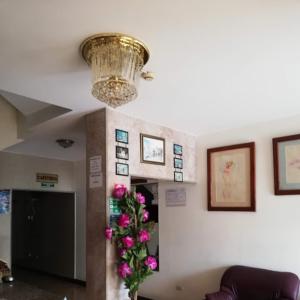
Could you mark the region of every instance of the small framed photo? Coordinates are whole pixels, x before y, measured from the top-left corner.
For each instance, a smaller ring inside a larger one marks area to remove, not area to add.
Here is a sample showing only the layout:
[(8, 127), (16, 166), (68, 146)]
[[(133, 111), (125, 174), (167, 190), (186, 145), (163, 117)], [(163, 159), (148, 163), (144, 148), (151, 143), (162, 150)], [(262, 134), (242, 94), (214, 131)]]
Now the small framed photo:
[(11, 191), (9, 190), (0, 190), (0, 215), (4, 214), (8, 214), (10, 213), (11, 197)]
[(183, 182), (183, 172), (179, 172), (175, 171), (174, 174), (174, 181), (177, 182)]
[(256, 208), (255, 203), (255, 142), (241, 144), (228, 146), (209, 149), (207, 151), (207, 178), (208, 200), (208, 211), (255, 211)]
[(143, 163), (148, 163), (152, 164), (165, 165), (165, 139), (159, 137), (143, 134), (140, 135), (141, 161)]
[(116, 157), (117, 159), (121, 159), (128, 160), (129, 158), (129, 149), (127, 147), (117, 146), (116, 147)]
[(273, 151), (274, 173), (274, 185), (275, 195), (291, 195), (300, 194), (300, 134), (295, 135), (273, 138)]
[(129, 176), (129, 165), (124, 163), (118, 163), (117, 161), (116, 166), (116, 175), (127, 176)]
[(173, 149), (174, 155), (177, 155), (182, 156), (183, 152), (183, 147), (181, 145), (175, 144), (174, 143)]
[(177, 169), (183, 169), (183, 160), (180, 158), (174, 158), (174, 168)]
[(117, 129), (115, 131), (115, 138), (116, 142), (125, 143), (123, 144), (128, 144), (128, 132), (123, 130)]

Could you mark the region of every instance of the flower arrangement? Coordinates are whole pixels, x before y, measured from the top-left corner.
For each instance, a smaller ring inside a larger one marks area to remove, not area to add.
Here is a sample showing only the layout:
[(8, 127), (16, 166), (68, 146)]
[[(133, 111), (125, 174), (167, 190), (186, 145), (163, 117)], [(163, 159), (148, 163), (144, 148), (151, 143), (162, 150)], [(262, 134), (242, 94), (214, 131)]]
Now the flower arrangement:
[(140, 284), (149, 276), (150, 276), (157, 267), (157, 261), (155, 257), (148, 255), (147, 247), (147, 243), (150, 239), (154, 226), (154, 222), (147, 222), (149, 218), (149, 213), (145, 208), (145, 198), (142, 194), (128, 191), (125, 185), (121, 184), (116, 184), (113, 189), (112, 196), (119, 201), (119, 206), (122, 212), (117, 221), (112, 227), (107, 227), (105, 231), (106, 239), (115, 241), (118, 251), (118, 275), (124, 280), (126, 288), (129, 290), (129, 296), (132, 300), (137, 299), (137, 292)]

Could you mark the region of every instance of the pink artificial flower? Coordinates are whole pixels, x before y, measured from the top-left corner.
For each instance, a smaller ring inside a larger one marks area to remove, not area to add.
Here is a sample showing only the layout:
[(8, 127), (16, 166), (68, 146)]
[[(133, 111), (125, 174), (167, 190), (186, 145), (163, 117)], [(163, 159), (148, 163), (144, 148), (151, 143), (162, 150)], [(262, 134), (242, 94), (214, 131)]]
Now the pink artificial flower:
[(146, 222), (149, 218), (149, 212), (145, 209), (143, 209), (143, 222)]
[(150, 235), (148, 231), (144, 229), (140, 231), (138, 235), (138, 239), (141, 243), (146, 242), (150, 240)]
[(118, 220), (118, 224), (119, 226), (124, 228), (128, 227), (128, 226), (130, 223), (130, 217), (126, 214), (121, 214)]
[(134, 245), (134, 239), (132, 237), (128, 236), (127, 236), (123, 238), (122, 239), (123, 244), (126, 249), (132, 248)]
[(107, 240), (111, 240), (112, 238), (113, 233), (113, 229), (109, 227), (106, 227), (105, 230), (105, 236)]
[(157, 260), (152, 256), (148, 256), (144, 262), (144, 264), (150, 268), (151, 270), (155, 270), (157, 267)]
[(121, 248), (120, 250), (119, 248), (119, 256), (122, 257), (125, 255), (126, 255), (127, 252), (126, 249)]
[(125, 278), (131, 275), (132, 274), (132, 270), (128, 264), (127, 262), (124, 262), (120, 264), (118, 268), (118, 273), (120, 277), (124, 279)]
[(145, 197), (140, 193), (136, 193), (136, 198), (138, 203), (139, 202), (141, 204), (145, 204)]
[(113, 197), (120, 200), (127, 192), (127, 189), (125, 185), (123, 184), (115, 184), (112, 195), (113, 195)]

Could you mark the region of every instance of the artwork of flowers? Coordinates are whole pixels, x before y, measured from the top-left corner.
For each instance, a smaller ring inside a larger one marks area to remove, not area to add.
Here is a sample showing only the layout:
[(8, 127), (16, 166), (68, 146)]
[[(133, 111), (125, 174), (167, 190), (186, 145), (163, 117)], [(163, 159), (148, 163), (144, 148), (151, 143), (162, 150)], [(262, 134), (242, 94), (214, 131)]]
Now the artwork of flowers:
[(255, 211), (255, 180), (254, 143), (242, 144), (208, 149), (208, 210), (227, 210), (250, 211)]
[(117, 271), (119, 276), (124, 280), (126, 288), (129, 290), (129, 296), (132, 300), (137, 299), (137, 294), (140, 284), (149, 276), (150, 276), (157, 267), (157, 261), (155, 257), (148, 254), (147, 243), (151, 238), (154, 228), (154, 222), (148, 222), (149, 217), (149, 213), (145, 208), (145, 198), (142, 194), (128, 191), (126, 187), (122, 184), (116, 184), (113, 190), (112, 195), (113, 198), (118, 200), (119, 206), (121, 210), (121, 214), (116, 222), (111, 227), (107, 227), (105, 231), (105, 235), (108, 240), (112, 240), (116, 244), (118, 251), (118, 267)]
[(300, 194), (300, 135), (291, 135), (293, 136), (288, 136), (276, 138), (273, 139), (273, 147), (274, 169), (274, 178), (275, 194), (277, 195)]

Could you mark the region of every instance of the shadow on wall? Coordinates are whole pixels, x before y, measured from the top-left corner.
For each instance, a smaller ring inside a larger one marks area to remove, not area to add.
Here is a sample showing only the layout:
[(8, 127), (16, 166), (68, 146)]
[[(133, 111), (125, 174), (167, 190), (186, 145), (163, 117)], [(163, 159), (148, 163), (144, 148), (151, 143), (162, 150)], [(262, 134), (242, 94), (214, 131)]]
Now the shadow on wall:
[[(203, 300), (205, 295), (205, 294), (213, 292), (218, 291), (220, 286), (220, 282), (223, 274), (230, 266), (226, 266), (207, 270), (189, 275), (184, 277), (179, 277), (175, 280), (167, 283), (163, 281), (164, 288), (157, 288), (157, 292), (153, 291), (151, 296), (141, 292), (142, 295), (151, 299), (152, 300), (181, 300), (185, 299), (192, 300)], [(164, 290), (164, 294), (160, 293)]]
[(181, 296), (178, 295), (183, 292), (182, 296), (187, 297), (190, 299), (204, 299), (205, 294), (219, 290), (221, 278), (226, 269), (231, 266), (222, 267), (211, 269), (185, 277), (181, 280), (183, 288), (183, 291), (177, 291), (177, 299), (181, 299)]

